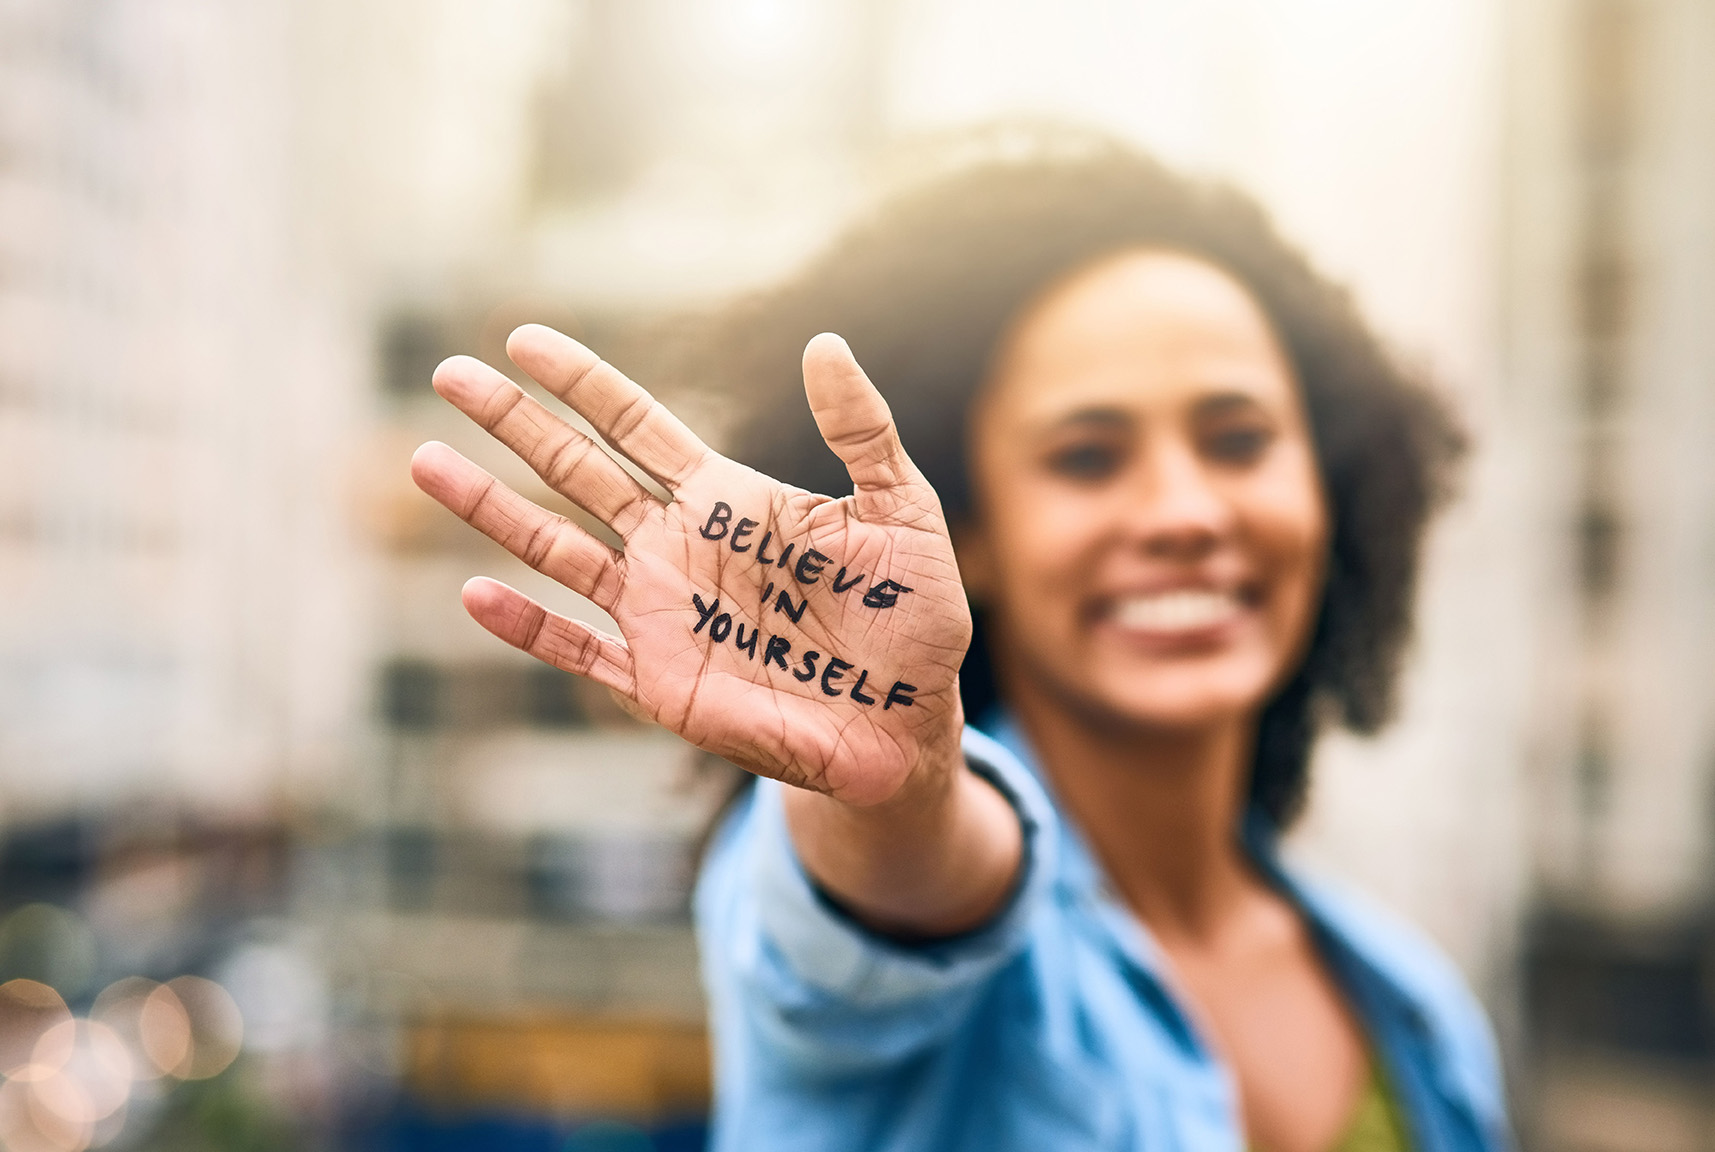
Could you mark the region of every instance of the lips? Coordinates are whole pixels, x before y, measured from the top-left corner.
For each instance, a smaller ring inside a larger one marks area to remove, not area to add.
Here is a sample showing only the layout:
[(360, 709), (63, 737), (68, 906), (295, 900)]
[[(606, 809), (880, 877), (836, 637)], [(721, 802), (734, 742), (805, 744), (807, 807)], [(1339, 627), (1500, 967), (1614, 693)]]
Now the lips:
[(1125, 595), (1112, 601), (1109, 615), (1114, 624), (1128, 631), (1167, 634), (1195, 633), (1218, 627), (1235, 619), (1244, 608), (1240, 598), (1232, 592), (1203, 588), (1179, 588), (1154, 593)]

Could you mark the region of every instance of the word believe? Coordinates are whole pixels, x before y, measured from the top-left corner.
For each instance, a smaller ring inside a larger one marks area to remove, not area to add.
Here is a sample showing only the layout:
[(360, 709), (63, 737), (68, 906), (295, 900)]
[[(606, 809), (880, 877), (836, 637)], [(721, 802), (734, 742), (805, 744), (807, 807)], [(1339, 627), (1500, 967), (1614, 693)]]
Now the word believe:
[[(744, 622), (734, 620), (730, 613), (720, 611), (720, 598), (706, 604), (698, 594), (692, 593), (693, 606), (699, 618), (692, 633), (701, 633), (707, 626), (709, 638), (716, 644), (725, 643), (731, 636), (734, 647), (756, 660), (760, 627), (747, 630)], [(849, 688), (839, 683), (855, 666), (850, 662), (830, 655), (820, 672), (820, 690), (828, 697), (847, 695), (859, 704), (874, 705), (878, 698), (865, 692), (869, 671), (861, 668)], [(789, 672), (798, 680), (806, 683), (818, 677), (817, 663), (823, 655), (815, 650), (806, 650), (800, 654), (797, 668), (786, 660), (793, 650), (790, 641), (781, 636), (771, 634), (763, 647), (761, 658), (764, 667), (772, 663)], [(896, 680), (886, 694), (882, 705), (884, 712), (895, 705), (912, 706), (916, 702), (911, 694), (918, 690), (917, 686)]]
[[(785, 570), (791, 564), (795, 543), (787, 542), (778, 557), (767, 554), (774, 535), (772, 530), (765, 531), (758, 542), (744, 543), (761, 524), (747, 517), (732, 522), (733, 508), (724, 501), (717, 501), (706, 523), (699, 530), (703, 538), (713, 541), (726, 540), (734, 553), (750, 553), (759, 565)], [(800, 584), (807, 586), (818, 582), (833, 558), (815, 549), (805, 549), (798, 557), (791, 576)], [(911, 592), (911, 588), (889, 578), (872, 582), (862, 597), (863, 606), (879, 609), (893, 607), (901, 595)], [(841, 566), (829, 583), (836, 594), (843, 594), (867, 577), (861, 573), (848, 579), (846, 567)], [(776, 601), (776, 611), (788, 614), (796, 622), (802, 617), (807, 598), (795, 604), (783, 590)], [(761, 597), (765, 604), (775, 588), (772, 581)]]

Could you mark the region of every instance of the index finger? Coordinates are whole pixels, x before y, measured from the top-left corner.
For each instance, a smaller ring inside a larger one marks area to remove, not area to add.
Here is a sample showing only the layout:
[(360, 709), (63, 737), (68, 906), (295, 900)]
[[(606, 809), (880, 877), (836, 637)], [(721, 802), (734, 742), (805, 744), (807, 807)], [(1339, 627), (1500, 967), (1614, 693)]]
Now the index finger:
[(583, 416), (612, 445), (671, 491), (682, 485), (711, 451), (701, 440), (649, 393), (577, 341), (543, 325), (529, 324), (514, 330), (507, 342), (508, 355), (536, 381)]

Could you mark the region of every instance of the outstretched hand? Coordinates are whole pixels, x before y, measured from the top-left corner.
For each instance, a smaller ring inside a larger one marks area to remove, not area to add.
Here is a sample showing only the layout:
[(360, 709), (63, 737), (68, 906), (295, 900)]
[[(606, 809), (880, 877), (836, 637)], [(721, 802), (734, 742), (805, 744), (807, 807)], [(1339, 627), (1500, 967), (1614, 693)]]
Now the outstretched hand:
[(507, 344), (510, 358), (673, 496), (662, 503), (596, 444), (491, 367), (468, 357), (449, 358), (435, 372), (434, 388), (528, 463), (549, 486), (614, 529), (625, 545), (618, 553), (571, 521), (533, 504), (443, 443), (425, 443), (413, 458), (413, 477), (422, 489), (534, 568), (604, 608), (620, 627), (617, 638), (555, 613), (504, 584), (478, 577), (464, 586), (464, 605), (485, 629), (548, 663), (598, 681), (630, 701), (633, 709), (695, 744), (750, 771), (864, 806), (889, 799), (916, 774), (956, 764), (961, 715), (956, 676), (970, 638), (970, 618), (938, 498), (904, 452), (886, 404), (838, 337), (826, 333), (811, 341), (803, 357), (806, 392), (821, 435), (847, 466), (855, 492), (839, 499), (793, 488), (715, 453), (644, 390), (574, 340), (539, 325), (515, 330)]

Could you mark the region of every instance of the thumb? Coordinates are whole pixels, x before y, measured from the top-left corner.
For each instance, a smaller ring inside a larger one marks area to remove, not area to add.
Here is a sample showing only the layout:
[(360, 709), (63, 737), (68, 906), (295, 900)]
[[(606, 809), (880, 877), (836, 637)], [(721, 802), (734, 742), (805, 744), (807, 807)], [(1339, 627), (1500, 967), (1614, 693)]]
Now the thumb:
[(920, 475), (902, 447), (887, 403), (857, 363), (844, 339), (832, 333), (821, 333), (810, 340), (803, 356), (803, 370), (807, 397), (818, 429), (831, 450), (843, 461), (860, 499), (921, 483)]

